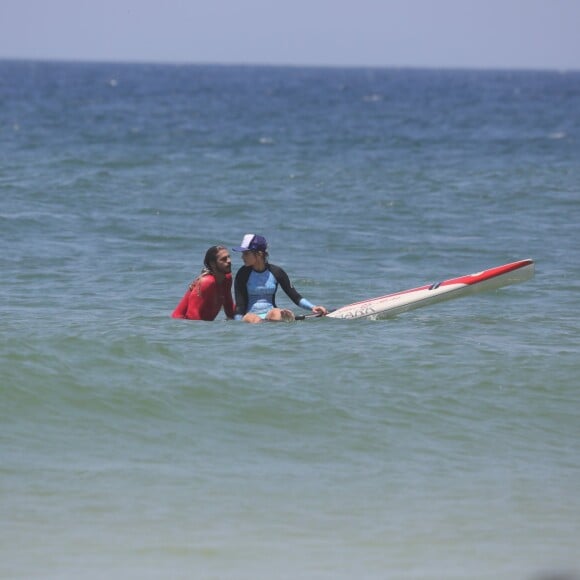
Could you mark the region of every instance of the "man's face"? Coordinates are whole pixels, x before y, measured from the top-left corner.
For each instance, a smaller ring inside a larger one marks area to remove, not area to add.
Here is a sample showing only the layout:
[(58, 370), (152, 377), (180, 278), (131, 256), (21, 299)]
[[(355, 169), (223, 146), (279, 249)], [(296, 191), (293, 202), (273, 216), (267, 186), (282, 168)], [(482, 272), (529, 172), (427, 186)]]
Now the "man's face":
[(215, 264), (215, 269), (216, 273), (227, 274), (231, 272), (231, 258), (229, 252), (225, 249), (221, 249), (217, 254)]

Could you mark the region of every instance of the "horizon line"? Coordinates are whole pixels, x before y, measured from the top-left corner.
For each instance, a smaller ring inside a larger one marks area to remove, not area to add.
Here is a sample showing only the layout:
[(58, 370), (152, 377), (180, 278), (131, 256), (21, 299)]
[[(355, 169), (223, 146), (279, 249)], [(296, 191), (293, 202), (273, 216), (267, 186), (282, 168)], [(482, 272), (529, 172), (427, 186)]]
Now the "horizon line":
[(410, 70), (470, 71), (485, 72), (548, 72), (564, 74), (580, 72), (580, 68), (552, 67), (543, 66), (539, 67), (519, 65), (472, 65), (468, 66), (453, 65), (381, 64), (330, 64), (275, 62), (270, 63), (262, 61), (241, 62), (231, 61), (207, 61), (136, 59), (129, 59), (117, 58), (111, 59), (92, 57), (77, 58), (65, 57), (27, 57), (4, 56), (0, 55), (0, 62), (12, 62), (58, 64), (132, 65), (147, 66), (174, 66), (235, 67), (314, 69)]

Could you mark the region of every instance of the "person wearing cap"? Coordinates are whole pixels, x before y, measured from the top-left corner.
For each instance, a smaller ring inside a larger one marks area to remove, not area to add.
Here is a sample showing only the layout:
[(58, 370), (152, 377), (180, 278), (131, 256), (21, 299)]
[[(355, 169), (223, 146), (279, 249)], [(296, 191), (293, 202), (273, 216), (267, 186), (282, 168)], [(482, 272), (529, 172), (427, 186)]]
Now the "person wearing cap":
[(189, 285), (188, 289), (172, 314), (172, 318), (179, 318), (193, 320), (213, 321), (223, 307), (228, 319), (234, 318), (234, 305), (231, 292), (232, 288), (231, 258), (226, 246), (212, 246), (207, 250), (204, 260), (204, 266), (199, 276)]
[(320, 316), (327, 314), (327, 309), (322, 306), (316, 306), (300, 295), (292, 284), (286, 272), (281, 267), (268, 263), (268, 248), (266, 239), (262, 236), (253, 234), (246, 234), (243, 238), (241, 245), (232, 249), (237, 252), (241, 252), (244, 264), (236, 274), (234, 285), (235, 300), (236, 302), (235, 319), (253, 323), (258, 323), (264, 320), (271, 321), (291, 321), (295, 319), (293, 312), (287, 309), (281, 309), (276, 306), (275, 297), (278, 286), (282, 288), (289, 298), (298, 306)]

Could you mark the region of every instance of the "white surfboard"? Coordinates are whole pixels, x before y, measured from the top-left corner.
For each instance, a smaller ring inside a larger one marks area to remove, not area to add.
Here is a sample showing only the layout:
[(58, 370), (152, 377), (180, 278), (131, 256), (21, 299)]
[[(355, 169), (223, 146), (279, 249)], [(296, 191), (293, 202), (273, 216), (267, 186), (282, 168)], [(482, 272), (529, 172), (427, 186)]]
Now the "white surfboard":
[(535, 265), (533, 260), (526, 259), (478, 272), (415, 288), (362, 301), (347, 305), (330, 312), (326, 317), (342, 319), (382, 319), (396, 316), (401, 313), (444, 301), (470, 295), (480, 292), (494, 290), (509, 285), (523, 282), (530, 279), (534, 274)]

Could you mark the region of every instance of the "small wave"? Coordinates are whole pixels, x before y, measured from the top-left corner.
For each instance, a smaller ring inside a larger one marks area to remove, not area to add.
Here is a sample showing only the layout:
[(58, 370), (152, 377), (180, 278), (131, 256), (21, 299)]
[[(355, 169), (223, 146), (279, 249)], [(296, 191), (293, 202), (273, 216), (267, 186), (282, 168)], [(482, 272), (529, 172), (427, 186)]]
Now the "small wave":
[(368, 102), (379, 102), (383, 100), (383, 99), (382, 95), (378, 94), (373, 94), (369, 95), (365, 95), (363, 98), (363, 101)]

